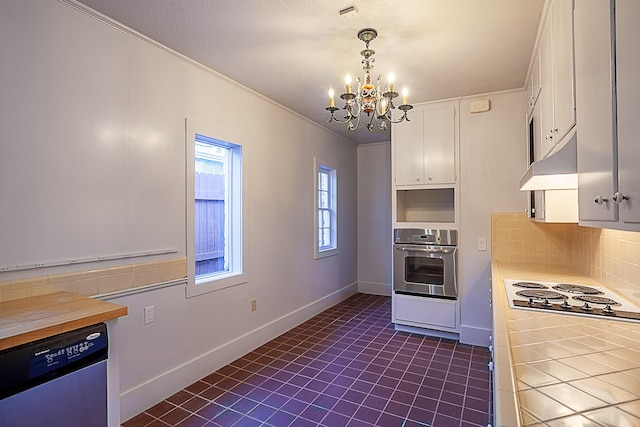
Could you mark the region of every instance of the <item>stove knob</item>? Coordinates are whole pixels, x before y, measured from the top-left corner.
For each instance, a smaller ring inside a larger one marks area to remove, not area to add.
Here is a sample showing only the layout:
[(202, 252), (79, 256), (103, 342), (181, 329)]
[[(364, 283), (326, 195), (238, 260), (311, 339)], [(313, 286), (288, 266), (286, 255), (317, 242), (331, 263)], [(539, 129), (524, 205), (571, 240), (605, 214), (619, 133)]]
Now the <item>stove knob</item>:
[(605, 313), (611, 314), (615, 312), (614, 311), (611, 307), (611, 305), (607, 304), (603, 310), (601, 310)]
[(528, 303), (529, 306), (533, 306), (534, 304), (533, 298), (529, 298)]
[(542, 304), (542, 305), (546, 307), (550, 307), (553, 305), (548, 301), (549, 300), (545, 298)]
[(592, 310), (590, 306), (586, 301), (583, 306), (581, 308), (586, 311)]
[(565, 300), (561, 306), (562, 308), (567, 309), (571, 308), (571, 307), (566, 300)]

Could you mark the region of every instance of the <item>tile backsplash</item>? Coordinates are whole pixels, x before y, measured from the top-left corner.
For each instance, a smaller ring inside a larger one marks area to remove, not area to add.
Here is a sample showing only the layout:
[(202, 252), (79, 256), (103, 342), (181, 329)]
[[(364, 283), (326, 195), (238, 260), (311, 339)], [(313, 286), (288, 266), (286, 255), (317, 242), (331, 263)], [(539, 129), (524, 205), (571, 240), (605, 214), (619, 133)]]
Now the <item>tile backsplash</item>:
[(62, 291), (83, 295), (92, 296), (127, 290), (148, 285), (160, 283), (186, 277), (186, 258), (176, 258), (172, 259), (89, 270), (17, 280), (5, 281), (0, 280), (0, 301), (6, 301)]
[(525, 213), (492, 213), (492, 258), (499, 261), (548, 265), (560, 265), (572, 268), (619, 292), (640, 303), (640, 233), (633, 232), (583, 227), (576, 224), (549, 224), (530, 221)]

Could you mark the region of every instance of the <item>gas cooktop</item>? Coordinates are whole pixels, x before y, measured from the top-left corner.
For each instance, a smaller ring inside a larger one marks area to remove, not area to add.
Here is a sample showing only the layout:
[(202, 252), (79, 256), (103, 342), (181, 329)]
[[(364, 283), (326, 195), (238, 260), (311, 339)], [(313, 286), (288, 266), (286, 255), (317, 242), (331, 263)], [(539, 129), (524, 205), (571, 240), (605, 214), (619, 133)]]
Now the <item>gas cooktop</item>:
[(511, 308), (534, 310), (545, 310), (565, 314), (592, 317), (604, 317), (614, 320), (640, 322), (640, 308), (616, 294), (605, 288), (597, 286), (588, 286), (581, 284), (512, 280), (504, 280), (505, 287)]

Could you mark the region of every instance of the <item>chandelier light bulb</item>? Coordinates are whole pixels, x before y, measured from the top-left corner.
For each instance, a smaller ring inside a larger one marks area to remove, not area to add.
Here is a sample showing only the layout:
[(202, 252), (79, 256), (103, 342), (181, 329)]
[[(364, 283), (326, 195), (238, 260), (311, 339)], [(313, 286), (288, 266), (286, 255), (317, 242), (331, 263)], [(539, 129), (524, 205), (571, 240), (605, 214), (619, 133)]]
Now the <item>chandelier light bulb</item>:
[(393, 92), (394, 86), (394, 74), (392, 73), (391, 72), (388, 76), (388, 92)]
[(352, 89), (351, 88), (351, 76), (348, 74), (345, 78), (345, 83), (346, 93), (351, 93)]
[(402, 91), (403, 101), (403, 105), (407, 105), (408, 103), (408, 90), (405, 86)]
[(381, 106), (383, 116), (385, 113), (386, 115), (388, 103), (386, 99), (383, 99), (381, 102)]
[(334, 91), (331, 87), (328, 92), (329, 97), (330, 101), (330, 107), (334, 107), (335, 106), (334, 97)]

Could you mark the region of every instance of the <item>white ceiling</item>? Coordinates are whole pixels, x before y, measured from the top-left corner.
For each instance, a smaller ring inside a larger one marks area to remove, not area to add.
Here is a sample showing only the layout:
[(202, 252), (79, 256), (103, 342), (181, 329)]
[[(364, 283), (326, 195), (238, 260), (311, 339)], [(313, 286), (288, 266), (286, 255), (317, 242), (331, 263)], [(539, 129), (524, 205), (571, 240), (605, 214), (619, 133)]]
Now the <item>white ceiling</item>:
[[(367, 143), (391, 140), (388, 132), (346, 131), (340, 126), (327, 123), (328, 90), (332, 85), (339, 94), (346, 74), (363, 75), (360, 52), (365, 44), (356, 38), (360, 28), (373, 27), (379, 32), (370, 47), (376, 51), (372, 78), (394, 72), (397, 88), (408, 87), (410, 104), (523, 87), (545, 0), (78, 0), (84, 4), (178, 52), (182, 53), (241, 84), (358, 143)], [(340, 16), (339, 10), (354, 5), (358, 12)], [(336, 106), (342, 107), (336, 95)]]

